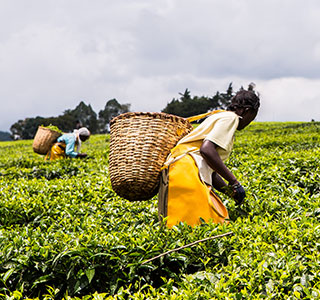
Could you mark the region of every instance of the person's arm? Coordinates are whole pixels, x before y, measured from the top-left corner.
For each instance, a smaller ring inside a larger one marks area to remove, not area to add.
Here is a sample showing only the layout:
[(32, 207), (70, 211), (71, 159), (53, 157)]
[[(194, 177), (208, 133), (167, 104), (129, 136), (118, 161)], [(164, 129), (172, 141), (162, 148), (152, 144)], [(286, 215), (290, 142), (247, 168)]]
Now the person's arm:
[(208, 140), (204, 140), (200, 149), (200, 153), (210, 167), (214, 170), (222, 177), (228, 181), (230, 185), (232, 185), (238, 182), (236, 178), (232, 173), (226, 166), (221, 159), (216, 149), (217, 146), (212, 142)]
[[(206, 139), (202, 144), (200, 149), (200, 153), (207, 163), (212, 169), (216, 171), (212, 176), (212, 181), (213, 187), (220, 191), (225, 193), (232, 197), (236, 200), (237, 204), (241, 204), (245, 197), (245, 191), (244, 189), (233, 174), (222, 161), (218, 153), (216, 148), (217, 146), (212, 142)], [(231, 196), (228, 187), (228, 186), (221, 177), (227, 180), (231, 189)]]
[(77, 158), (86, 158), (87, 156), (87, 154), (85, 153), (77, 153)]
[(226, 182), (223, 180), (217, 172), (213, 172), (212, 175), (212, 186), (217, 190), (220, 192), (224, 192), (225, 194), (225, 189), (227, 186)]

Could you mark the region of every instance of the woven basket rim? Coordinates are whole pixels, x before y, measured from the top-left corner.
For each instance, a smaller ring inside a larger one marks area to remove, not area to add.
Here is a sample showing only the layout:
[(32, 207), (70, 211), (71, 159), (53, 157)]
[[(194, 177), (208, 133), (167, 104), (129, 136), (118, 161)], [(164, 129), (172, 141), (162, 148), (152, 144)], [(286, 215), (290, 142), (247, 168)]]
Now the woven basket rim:
[(39, 125), (38, 128), (39, 130), (39, 128), (50, 131), (59, 133), (60, 134), (62, 133), (58, 131), (50, 128), (44, 127), (46, 126)]
[(110, 121), (110, 125), (111, 125), (117, 121), (123, 119), (125, 119), (130, 118), (135, 116), (150, 117), (157, 118), (165, 120), (170, 120), (174, 122), (175, 122), (179, 121), (187, 124), (188, 123), (190, 124), (188, 120), (182, 117), (175, 115), (165, 113), (161, 112), (128, 112), (119, 115), (115, 117)]

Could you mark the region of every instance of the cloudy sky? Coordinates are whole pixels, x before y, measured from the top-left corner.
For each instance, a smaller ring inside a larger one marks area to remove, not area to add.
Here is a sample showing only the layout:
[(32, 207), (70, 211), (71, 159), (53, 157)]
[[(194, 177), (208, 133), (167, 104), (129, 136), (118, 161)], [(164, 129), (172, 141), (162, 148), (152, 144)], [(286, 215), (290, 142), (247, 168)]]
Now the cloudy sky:
[(9, 131), (11, 125), (20, 119), (39, 116), (47, 117), (62, 114), (64, 110), (74, 108), (82, 101), (91, 105), (98, 114), (109, 99), (115, 98), (121, 103), (131, 103), (132, 111), (159, 111), (188, 87), (192, 95), (212, 96), (218, 91), (224, 92), (231, 81), (235, 90), (252, 82), (256, 82), (256, 89), (260, 92), (262, 105), (257, 121), (309, 121), (313, 119), (320, 121), (320, 0), (129, 0), (0, 0), (0, 130)]

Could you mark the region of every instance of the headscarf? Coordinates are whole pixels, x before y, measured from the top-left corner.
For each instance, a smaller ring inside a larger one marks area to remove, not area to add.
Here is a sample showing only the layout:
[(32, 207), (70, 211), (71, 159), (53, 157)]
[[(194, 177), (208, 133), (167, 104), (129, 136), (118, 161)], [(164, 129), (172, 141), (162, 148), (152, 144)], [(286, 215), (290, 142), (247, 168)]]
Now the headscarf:
[(75, 129), (73, 133), (76, 139), (76, 152), (80, 152), (81, 146), (81, 142), (80, 135), (83, 136), (90, 137), (90, 132), (86, 127), (82, 127), (79, 129)]

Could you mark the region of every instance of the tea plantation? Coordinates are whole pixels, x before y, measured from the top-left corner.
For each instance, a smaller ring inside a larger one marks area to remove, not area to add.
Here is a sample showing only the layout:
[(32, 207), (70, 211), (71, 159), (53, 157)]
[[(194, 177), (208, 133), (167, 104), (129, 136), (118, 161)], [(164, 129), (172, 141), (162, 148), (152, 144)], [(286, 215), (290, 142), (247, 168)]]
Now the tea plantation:
[[(88, 153), (88, 159), (45, 162), (42, 156), (33, 153), (31, 141), (0, 142), (0, 299), (320, 299), (320, 123), (260, 123), (256, 122), (237, 134), (233, 152), (228, 164), (248, 192), (246, 203), (240, 208), (235, 205), (233, 200), (222, 196), (232, 220), (227, 225), (203, 224), (194, 228), (181, 224), (170, 230), (158, 222), (157, 209), (157, 199), (141, 202), (129, 202), (117, 196), (111, 188), (108, 171), (109, 136), (100, 135), (92, 136), (90, 140), (83, 144), (83, 151)], [(144, 262), (163, 253), (203, 239), (224, 234), (228, 235), (198, 243), (167, 254), (148, 262)]]

